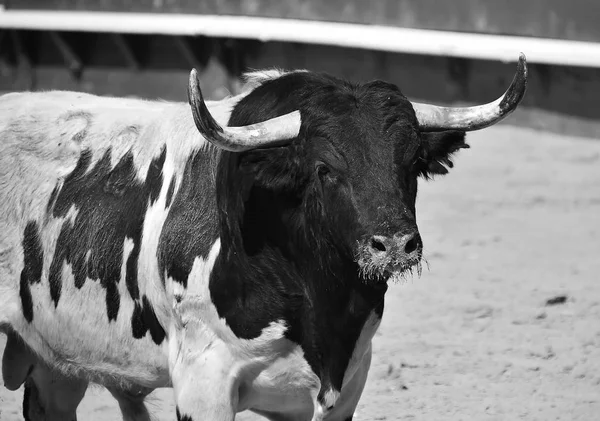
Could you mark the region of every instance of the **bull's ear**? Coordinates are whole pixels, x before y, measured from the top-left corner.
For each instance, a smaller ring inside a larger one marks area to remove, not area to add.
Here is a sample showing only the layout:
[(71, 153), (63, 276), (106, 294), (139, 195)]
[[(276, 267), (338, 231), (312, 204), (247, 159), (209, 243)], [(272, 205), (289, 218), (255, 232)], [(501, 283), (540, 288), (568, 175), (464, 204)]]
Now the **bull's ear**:
[(469, 148), (469, 145), (465, 143), (465, 131), (447, 131), (443, 132), (421, 132), (422, 146), (418, 164), (420, 175), (427, 179), (431, 178), (436, 175), (443, 175), (448, 173), (448, 169), (453, 167), (453, 163), (450, 159), (454, 153), (463, 148)]

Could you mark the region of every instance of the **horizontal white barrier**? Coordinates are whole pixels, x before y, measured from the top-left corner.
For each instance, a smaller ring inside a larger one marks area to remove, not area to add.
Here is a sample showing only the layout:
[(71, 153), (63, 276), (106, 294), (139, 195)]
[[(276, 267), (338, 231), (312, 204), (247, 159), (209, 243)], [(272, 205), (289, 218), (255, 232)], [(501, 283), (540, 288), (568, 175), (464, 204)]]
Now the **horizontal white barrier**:
[(358, 24), (237, 16), (152, 13), (87, 12), (67, 11), (31, 11), (0, 10), (0, 29), (15, 29), (122, 33), (128, 34), (199, 35), (204, 36), (316, 44), (402, 53), (496, 60), (507, 62), (517, 61), (520, 52), (524, 52), (529, 63), (594, 67), (600, 67), (600, 43), (525, 37), (453, 32)]

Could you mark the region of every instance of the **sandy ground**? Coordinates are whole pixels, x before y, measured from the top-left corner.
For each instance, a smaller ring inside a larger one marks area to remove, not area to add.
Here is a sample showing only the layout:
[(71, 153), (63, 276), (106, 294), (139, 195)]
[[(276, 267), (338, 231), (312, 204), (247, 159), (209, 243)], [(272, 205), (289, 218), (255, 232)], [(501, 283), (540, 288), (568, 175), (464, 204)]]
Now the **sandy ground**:
[[(418, 205), (418, 216), (430, 269), (403, 285), (393, 285), (388, 292), (384, 321), (374, 341), (374, 360), (367, 385), (356, 415), (356, 420), (579, 420), (592, 421), (600, 418), (600, 142), (501, 126), (468, 135), (473, 149), (461, 152), (450, 175), (422, 185)], [(90, 390), (79, 410), (80, 421), (120, 420), (116, 403), (103, 389)], [(1, 421), (19, 420), (22, 391), (12, 393), (0, 387)], [(151, 395), (151, 404), (156, 420), (175, 420), (170, 390), (162, 390)], [(568, 298), (564, 304), (547, 305), (547, 300), (563, 295)], [(247, 421), (260, 418), (244, 414), (238, 418)]]

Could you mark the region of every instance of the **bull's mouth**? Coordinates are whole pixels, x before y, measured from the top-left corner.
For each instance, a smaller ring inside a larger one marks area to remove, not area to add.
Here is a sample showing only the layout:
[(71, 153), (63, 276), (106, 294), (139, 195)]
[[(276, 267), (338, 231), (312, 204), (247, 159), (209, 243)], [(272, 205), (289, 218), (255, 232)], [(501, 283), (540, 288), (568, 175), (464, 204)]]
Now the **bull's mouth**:
[(419, 258), (403, 264), (398, 264), (384, 269), (383, 274), (384, 279), (385, 277), (385, 282), (393, 281), (394, 282), (401, 282), (405, 280), (409, 275), (413, 277), (415, 273), (420, 277), (422, 273), (422, 266), (421, 259)]
[(386, 284), (391, 282), (402, 283), (416, 274), (420, 277), (422, 273), (422, 258), (420, 253), (417, 257), (400, 262), (393, 262), (385, 263), (374, 261), (371, 259), (358, 259), (357, 263), (359, 265), (361, 277), (365, 283), (372, 284)]

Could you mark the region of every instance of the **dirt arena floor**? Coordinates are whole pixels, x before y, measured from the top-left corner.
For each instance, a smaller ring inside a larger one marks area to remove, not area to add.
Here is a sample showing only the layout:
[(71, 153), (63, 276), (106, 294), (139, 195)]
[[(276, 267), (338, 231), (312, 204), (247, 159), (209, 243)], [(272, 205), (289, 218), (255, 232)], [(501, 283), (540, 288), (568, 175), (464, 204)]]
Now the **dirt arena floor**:
[[(472, 149), (461, 151), (449, 176), (421, 185), (417, 214), (430, 268), (405, 284), (392, 285), (388, 293), (384, 321), (374, 341), (374, 359), (365, 392), (356, 414), (355, 420), (466, 420), (591, 421), (600, 419), (600, 141), (554, 135), (505, 125), (468, 135)], [(79, 409), (80, 421), (120, 420), (116, 402), (102, 389), (91, 389)], [(156, 420), (175, 421), (170, 389), (151, 394), (150, 404)], [(22, 391), (12, 393), (0, 387), (1, 421), (19, 420)], [(247, 421), (260, 418), (242, 413), (238, 418)]]

